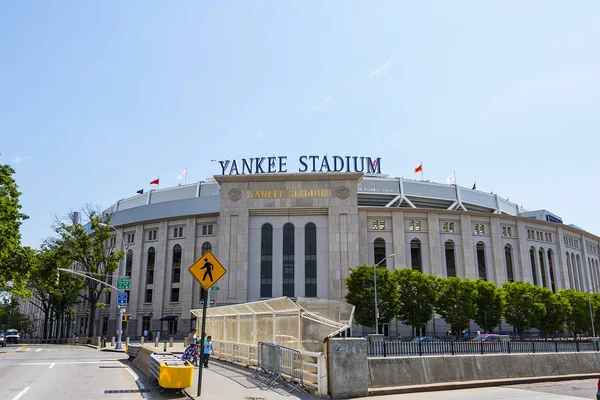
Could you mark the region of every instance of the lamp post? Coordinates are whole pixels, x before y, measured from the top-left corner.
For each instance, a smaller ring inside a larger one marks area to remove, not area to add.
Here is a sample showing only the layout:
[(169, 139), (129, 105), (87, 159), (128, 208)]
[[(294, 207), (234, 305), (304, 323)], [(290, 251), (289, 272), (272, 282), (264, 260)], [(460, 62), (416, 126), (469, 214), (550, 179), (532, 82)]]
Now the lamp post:
[[(124, 253), (123, 259), (119, 262), (119, 272), (118, 276), (120, 277), (125, 274), (123, 274), (124, 269), (123, 265), (126, 258), (127, 254), (126, 255), (127, 250), (125, 246), (125, 242), (123, 237), (121, 233), (114, 226), (107, 224), (99, 223), (100, 226), (109, 227), (116, 231), (122, 242), (122, 246)], [(119, 326), (117, 343), (115, 349), (122, 349), (122, 340), (123, 320), (124, 308), (117, 305), (117, 307), (119, 310)]]
[(384, 258), (375, 265), (374, 266), (374, 296), (375, 312), (375, 316), (376, 334), (380, 333), (379, 332), (378, 327), (378, 322), (379, 316), (377, 298), (377, 289), (376, 274), (376, 270), (379, 265), (389, 258), (393, 258), (396, 254), (390, 254), (390, 255)]
[(591, 303), (591, 299), (590, 292), (598, 288), (600, 288), (600, 284), (599, 286), (594, 287), (586, 291), (587, 293), (589, 310), (590, 314), (591, 324), (592, 328), (592, 332), (594, 339), (596, 338), (595, 327), (594, 321), (592, 308)]

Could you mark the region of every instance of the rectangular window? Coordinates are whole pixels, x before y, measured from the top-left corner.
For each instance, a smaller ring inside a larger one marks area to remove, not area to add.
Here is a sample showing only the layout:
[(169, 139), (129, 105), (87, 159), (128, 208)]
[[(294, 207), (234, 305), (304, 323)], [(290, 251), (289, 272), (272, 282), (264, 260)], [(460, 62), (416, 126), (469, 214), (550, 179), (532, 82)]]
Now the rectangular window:
[(143, 316), (142, 321), (142, 334), (144, 330), (150, 331), (151, 317), (149, 316)]
[(502, 235), (506, 237), (507, 235), (508, 237), (507, 231), (507, 227), (502, 227)]
[(372, 229), (374, 230), (378, 230), (379, 228), (378, 220), (373, 220)]
[(540, 240), (540, 232), (538, 231), (536, 231), (536, 240)]
[(172, 270), (172, 283), (176, 283), (180, 282), (180, 274), (181, 270), (180, 266), (174, 266)]
[(508, 237), (512, 237), (511, 227), (507, 227), (507, 235)]
[(409, 231), (414, 231), (414, 225), (415, 221), (411, 221), (413, 220), (409, 221)]
[(173, 231), (173, 237), (176, 238), (182, 238), (183, 236), (183, 227), (175, 227)]
[(546, 233), (548, 232), (544, 233), (545, 240), (547, 243), (548, 239), (548, 233)]
[(373, 230), (385, 230), (385, 220), (373, 220)]
[(146, 289), (144, 302), (149, 303), (153, 302), (152, 301), (153, 290), (151, 289)]
[(208, 226), (206, 225), (202, 225), (202, 236), (206, 236), (208, 231)]
[(171, 291), (171, 295), (170, 302), (179, 302), (179, 288), (172, 288)]
[(305, 297), (317, 297), (317, 239), (316, 226), (312, 223), (308, 223), (305, 228)]
[(552, 233), (548, 233), (548, 241), (551, 242), (552, 242)]
[(112, 236), (109, 241), (109, 247), (114, 247), (116, 244), (116, 237)]
[(485, 231), (484, 230), (484, 225), (480, 224), (474, 224), (475, 234), (478, 235), (483, 235)]
[(213, 233), (213, 225), (211, 224), (212, 225), (208, 225), (208, 235), (212, 235)]
[(443, 222), (443, 232), (449, 233), (454, 232), (454, 223), (452, 222)]
[(152, 269), (148, 269), (147, 271), (146, 284), (151, 285), (149, 284), (153, 284), (154, 270)]
[(149, 231), (148, 232), (148, 241), (152, 241), (156, 240), (157, 236), (157, 230), (151, 230)]
[(134, 243), (135, 235), (134, 233), (129, 233), (131, 234), (127, 234), (126, 238), (127, 236), (126, 243), (130, 244), (133, 243)]
[(125, 290), (126, 295), (127, 294), (126, 298), (127, 296), (127, 303), (130, 303), (131, 302), (130, 295), (130, 290)]

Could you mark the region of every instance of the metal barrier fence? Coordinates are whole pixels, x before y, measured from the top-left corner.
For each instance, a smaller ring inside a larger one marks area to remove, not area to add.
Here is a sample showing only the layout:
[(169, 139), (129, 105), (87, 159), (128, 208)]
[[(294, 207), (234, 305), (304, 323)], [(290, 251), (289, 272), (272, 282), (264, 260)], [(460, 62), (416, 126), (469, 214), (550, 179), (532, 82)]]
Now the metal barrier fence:
[[(305, 387), (310, 387), (316, 390), (320, 395), (327, 395), (327, 374), (325, 357), (323, 353), (304, 351), (302, 353), (303, 383)], [(236, 342), (213, 340), (214, 352), (214, 357), (229, 362), (233, 362), (252, 367), (258, 366), (258, 345), (238, 343)]]
[(259, 377), (261, 373), (265, 375), (265, 384), (270, 388), (278, 381), (283, 379), (284, 375), (290, 378), (293, 387), (290, 391), (290, 393), (300, 386), (304, 384), (303, 377), (304, 373), (303, 368), (303, 357), (300, 351), (282, 346), (264, 342), (258, 342), (258, 365), (253, 374), (254, 377)]
[(598, 342), (584, 341), (566, 341), (550, 340), (548, 341), (527, 341), (467, 342), (453, 341), (443, 342), (416, 342), (394, 341), (376, 341), (368, 343), (368, 357), (445, 355), (478, 354), (544, 353), (553, 352), (581, 352), (600, 351)]

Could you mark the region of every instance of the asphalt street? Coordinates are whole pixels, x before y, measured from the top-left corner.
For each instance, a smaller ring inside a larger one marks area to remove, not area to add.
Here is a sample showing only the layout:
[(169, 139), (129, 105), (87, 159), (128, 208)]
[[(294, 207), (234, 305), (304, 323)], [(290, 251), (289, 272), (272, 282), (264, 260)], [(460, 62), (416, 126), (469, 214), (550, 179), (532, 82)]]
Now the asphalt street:
[[(11, 345), (0, 348), (0, 400), (57, 399), (134, 399), (147, 398), (151, 393), (142, 393), (136, 381), (138, 377), (135, 371), (131, 369), (126, 361), (128, 357), (121, 353), (103, 352), (83, 346), (51, 345)], [(129, 392), (113, 392), (111, 391), (131, 391)], [(161, 398), (156, 395), (151, 398)]]

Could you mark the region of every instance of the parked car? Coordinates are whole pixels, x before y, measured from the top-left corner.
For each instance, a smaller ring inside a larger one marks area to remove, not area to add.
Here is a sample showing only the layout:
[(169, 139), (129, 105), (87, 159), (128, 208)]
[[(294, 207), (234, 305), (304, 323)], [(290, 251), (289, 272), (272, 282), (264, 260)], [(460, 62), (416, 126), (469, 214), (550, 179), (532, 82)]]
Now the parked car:
[(436, 338), (432, 337), (416, 337), (412, 339), (412, 342), (440, 342), (440, 340)]
[(20, 339), (20, 337), (19, 333), (17, 329), (8, 329), (5, 335), (5, 339), (6, 343), (13, 343), (18, 344)]
[(5, 347), (6, 345), (5, 332), (2, 330), (0, 330), (0, 346)]
[(480, 335), (475, 337), (469, 340), (469, 342), (491, 342), (508, 341), (510, 340), (510, 336), (506, 335), (492, 334), (482, 334)]

